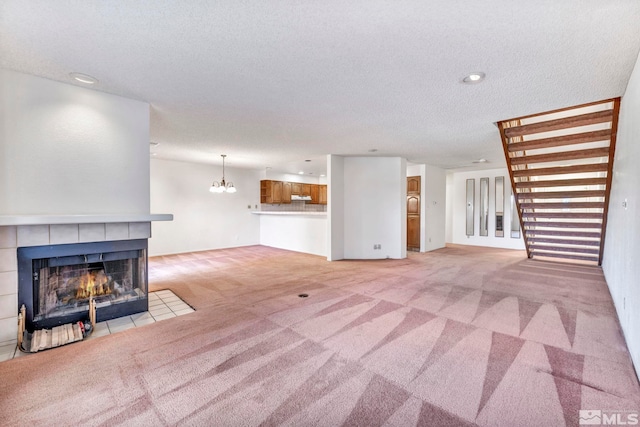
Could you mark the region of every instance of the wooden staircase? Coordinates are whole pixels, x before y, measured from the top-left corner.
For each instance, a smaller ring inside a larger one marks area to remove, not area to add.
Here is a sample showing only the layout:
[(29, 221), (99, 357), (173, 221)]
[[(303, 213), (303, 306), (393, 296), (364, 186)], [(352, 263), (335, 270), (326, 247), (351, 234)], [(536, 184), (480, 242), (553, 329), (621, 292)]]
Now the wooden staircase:
[(620, 99), (616, 98), (594, 103), (498, 122), (517, 207), (528, 257), (550, 257), (591, 262), (601, 264), (605, 237), (608, 205), (611, 184)]

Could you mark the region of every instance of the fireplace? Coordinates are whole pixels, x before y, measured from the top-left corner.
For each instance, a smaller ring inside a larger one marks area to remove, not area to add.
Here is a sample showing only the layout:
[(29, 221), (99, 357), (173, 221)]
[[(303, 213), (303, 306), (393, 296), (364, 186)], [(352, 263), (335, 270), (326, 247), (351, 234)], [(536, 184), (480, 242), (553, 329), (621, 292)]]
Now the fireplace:
[(18, 248), (18, 302), (26, 306), (26, 327), (28, 331), (71, 323), (88, 318), (89, 302), (90, 298), (94, 298), (96, 305), (96, 318), (98, 322), (128, 315), (148, 310), (147, 273), (147, 239), (41, 246)]

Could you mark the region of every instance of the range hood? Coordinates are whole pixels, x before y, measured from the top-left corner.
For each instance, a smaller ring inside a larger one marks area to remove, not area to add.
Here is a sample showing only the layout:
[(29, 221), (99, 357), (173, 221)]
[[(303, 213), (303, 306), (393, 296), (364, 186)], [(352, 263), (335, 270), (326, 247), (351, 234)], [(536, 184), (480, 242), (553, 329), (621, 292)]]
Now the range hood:
[(294, 201), (310, 201), (312, 200), (311, 196), (305, 196), (295, 195), (291, 195), (291, 200)]

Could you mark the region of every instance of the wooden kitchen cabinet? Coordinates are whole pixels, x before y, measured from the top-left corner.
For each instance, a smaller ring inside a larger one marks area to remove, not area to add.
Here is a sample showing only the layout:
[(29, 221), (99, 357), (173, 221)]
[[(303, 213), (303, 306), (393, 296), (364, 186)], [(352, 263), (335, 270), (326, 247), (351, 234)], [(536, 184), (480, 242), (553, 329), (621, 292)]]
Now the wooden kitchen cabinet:
[(260, 199), (261, 203), (270, 203), (272, 198), (271, 196), (272, 192), (272, 186), (271, 181), (267, 180), (261, 180), (260, 183)]
[(407, 215), (407, 247), (409, 250), (418, 251), (420, 250), (420, 215)]
[(282, 182), (282, 196), (281, 203), (286, 204), (290, 204), (291, 202), (292, 187), (292, 183), (290, 182)]
[(407, 177), (407, 197), (406, 201), (407, 217), (407, 250), (418, 251), (420, 250), (421, 231), (420, 222), (421, 211), (420, 194), (420, 187), (421, 177), (419, 176)]
[(407, 194), (420, 194), (421, 190), (421, 178), (422, 177), (418, 176), (407, 177)]
[(272, 203), (281, 203), (282, 201), (282, 182), (280, 181), (273, 181), (272, 188)]
[(319, 185), (314, 184), (310, 184), (310, 191), (311, 199), (312, 200), (307, 203), (314, 204), (318, 204), (319, 202)]
[(319, 185), (319, 199), (318, 203), (322, 205), (327, 205), (327, 185)]
[(294, 195), (311, 197), (311, 200), (305, 203), (327, 205), (327, 185), (309, 184), (268, 180), (260, 180), (260, 202), (267, 204), (290, 204), (292, 201), (291, 196)]
[(261, 188), (261, 203), (274, 204), (291, 203), (290, 186), (284, 186), (285, 183), (280, 181), (263, 180), (260, 182)]
[(420, 196), (418, 195), (408, 195), (407, 198), (407, 214), (410, 215), (420, 215)]

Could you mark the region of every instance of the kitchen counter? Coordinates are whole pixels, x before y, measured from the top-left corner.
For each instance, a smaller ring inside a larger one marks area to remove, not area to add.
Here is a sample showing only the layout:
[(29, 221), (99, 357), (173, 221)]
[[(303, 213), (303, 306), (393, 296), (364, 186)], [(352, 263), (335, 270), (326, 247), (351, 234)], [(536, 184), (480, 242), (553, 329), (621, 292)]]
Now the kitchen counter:
[(327, 212), (281, 211), (254, 211), (252, 213), (260, 216), (260, 244), (267, 246), (327, 257)]
[(286, 215), (297, 216), (315, 216), (326, 217), (328, 212), (318, 212), (308, 211), (310, 212), (302, 211), (253, 211), (252, 214), (261, 215), (283, 215), (288, 216)]

